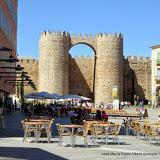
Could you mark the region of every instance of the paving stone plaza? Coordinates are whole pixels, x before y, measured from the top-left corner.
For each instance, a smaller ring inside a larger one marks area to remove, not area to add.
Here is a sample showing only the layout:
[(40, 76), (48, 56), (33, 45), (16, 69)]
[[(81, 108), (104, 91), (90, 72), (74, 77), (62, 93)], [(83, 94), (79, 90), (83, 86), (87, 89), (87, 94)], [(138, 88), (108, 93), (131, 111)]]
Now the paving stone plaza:
[[(127, 136), (124, 134), (119, 136), (120, 144), (113, 144), (109, 141), (107, 145), (102, 143), (100, 144), (93, 145), (89, 139), (89, 147), (85, 147), (83, 144), (83, 139), (80, 137), (76, 139), (76, 143), (75, 147), (70, 147), (70, 137), (65, 137), (62, 146), (58, 146), (58, 136), (56, 127), (56, 123), (60, 122), (62, 124), (69, 124), (70, 122), (69, 118), (65, 117), (57, 117), (54, 121), (52, 127), (52, 134), (51, 143), (47, 143), (45, 139), (37, 143), (34, 142), (33, 139), (29, 139), (27, 142), (23, 142), (23, 130), (20, 121), (25, 118), (23, 114), (17, 111), (18, 112), (13, 112), (5, 116), (5, 129), (0, 128), (0, 159), (5, 160), (37, 160), (42, 159), (51, 160), (49, 159), (62, 160), (68, 159), (75, 160), (73, 159), (81, 160), (90, 159), (94, 160), (111, 159), (126, 159), (126, 160), (130, 159), (147, 160), (145, 159), (152, 160), (156, 160), (160, 159), (160, 154), (159, 145), (147, 143), (143, 140), (136, 139), (136, 137), (131, 135)], [(157, 121), (158, 117), (158, 113), (160, 109), (148, 109), (149, 116), (152, 121)], [(109, 121), (116, 122), (114, 121), (122, 122), (122, 118), (110, 118)], [(132, 112), (136, 110), (132, 108), (133, 109), (127, 109), (127, 111)], [(122, 132), (126, 132), (123, 129)]]

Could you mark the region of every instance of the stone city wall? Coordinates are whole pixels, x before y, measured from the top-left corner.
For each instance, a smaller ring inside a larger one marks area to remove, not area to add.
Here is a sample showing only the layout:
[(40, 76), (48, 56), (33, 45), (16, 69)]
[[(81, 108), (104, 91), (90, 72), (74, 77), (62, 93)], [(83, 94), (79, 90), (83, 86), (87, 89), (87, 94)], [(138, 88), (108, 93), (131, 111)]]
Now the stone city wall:
[[(38, 60), (37, 60), (30, 58), (19, 58), (20, 61), (18, 62), (23, 68), (24, 66), (24, 71), (27, 72), (28, 72), (28, 76), (30, 76), (33, 81), (36, 86), (37, 89), (38, 87)], [(33, 90), (33, 88), (29, 86), (25, 86), (24, 89), (24, 93), (26, 94), (34, 92), (37, 92), (37, 90)]]
[[(136, 57), (135, 55), (134, 57), (128, 56), (127, 59), (123, 59), (124, 63), (123, 64), (123, 81), (124, 79), (123, 88), (123, 95), (125, 100), (129, 100), (133, 99), (134, 94), (138, 95), (140, 98), (150, 100), (151, 98), (151, 60), (148, 58)], [(94, 70), (94, 58), (92, 57), (78, 57), (72, 58), (70, 55), (69, 62), (69, 93), (82, 95), (93, 98), (93, 90), (94, 74), (93, 76)], [(35, 83), (37, 88), (38, 82), (38, 61), (33, 59), (20, 59), (19, 65), (20, 64), (26, 69), (24, 70), (28, 72), (28, 74)], [(25, 93), (30, 93), (34, 91), (31, 87), (25, 87)]]
[(69, 65), (69, 93), (74, 94), (82, 95), (87, 97), (91, 97), (93, 100), (93, 88), (94, 66), (94, 58), (88, 57), (83, 57), (71, 58), (70, 56)]
[[(94, 36), (82, 35), (74, 36), (76, 35), (71, 35), (67, 32), (53, 32), (45, 31), (41, 33), (39, 44), (39, 63), (37, 62), (33, 71), (31, 66), (34, 65), (33, 61), (29, 61), (33, 64), (25, 63), (26, 59), (23, 63), (24, 67), (26, 67), (26, 71), (34, 77), (35, 75), (35, 80), (38, 85), (38, 91), (45, 91), (51, 93), (55, 93), (63, 95), (70, 93), (71, 94), (78, 94), (89, 97), (94, 98), (95, 103), (107, 102), (108, 103), (113, 101), (112, 92), (112, 87), (117, 86), (119, 91), (118, 96), (120, 100), (126, 99), (127, 100), (132, 99), (135, 94), (139, 96), (143, 99), (150, 99), (151, 95), (150, 94), (151, 71), (150, 60), (136, 57), (124, 59), (123, 52), (123, 36), (120, 34), (111, 34), (101, 33)], [(69, 55), (69, 51), (73, 46), (81, 43), (85, 44), (89, 46), (94, 50), (95, 56), (92, 58), (87, 58), (83, 57), (79, 58), (73, 58)]]
[[(150, 61), (149, 57), (143, 58), (142, 56), (140, 57), (132, 56), (134, 57), (128, 56), (127, 59), (124, 59), (124, 85), (123, 89), (124, 97), (127, 101), (127, 99), (132, 99), (134, 95), (134, 94), (140, 97), (140, 99), (144, 99), (151, 100), (151, 59)], [(136, 93), (133, 93), (134, 92)]]
[(119, 97), (121, 101), (123, 94), (123, 38), (121, 34), (117, 35), (116, 32), (113, 36), (112, 34), (101, 33), (94, 36), (81, 35), (77, 36), (72, 36), (68, 33), (64, 32), (54, 32), (44, 31), (41, 35), (39, 43), (40, 56), (39, 57), (39, 80), (38, 91), (46, 91), (50, 93), (55, 93), (64, 95), (69, 93), (69, 81), (68, 83), (69, 78), (68, 75), (70, 71), (68, 70), (69, 64), (68, 58), (69, 56), (69, 49), (73, 46), (81, 43), (89, 45), (94, 51), (96, 56), (95, 66), (94, 68), (95, 72), (94, 81), (94, 97), (96, 103), (107, 102), (111, 102), (113, 99), (112, 94), (112, 90), (113, 86), (117, 86), (119, 89)]

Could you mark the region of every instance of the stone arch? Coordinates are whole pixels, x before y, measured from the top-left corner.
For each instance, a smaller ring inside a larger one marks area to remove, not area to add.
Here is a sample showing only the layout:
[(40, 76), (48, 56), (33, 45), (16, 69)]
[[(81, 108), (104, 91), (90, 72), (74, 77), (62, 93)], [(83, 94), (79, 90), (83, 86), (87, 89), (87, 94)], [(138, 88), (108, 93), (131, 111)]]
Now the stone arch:
[(94, 52), (94, 57), (96, 55), (96, 51), (94, 47), (88, 43), (84, 42), (78, 42), (73, 45), (72, 44), (70, 48), (69, 49), (69, 50), (75, 46), (80, 45), (78, 44), (83, 44), (91, 48)]
[[(89, 57), (78, 57), (72, 58), (72, 56), (70, 56), (70, 61), (69, 66), (70, 64), (69, 71), (69, 72), (73, 74), (78, 73), (79, 73), (79, 78), (77, 80), (77, 82), (73, 82), (70, 74), (69, 75), (69, 84), (73, 84), (68, 86), (70, 87), (69, 88), (70, 94), (74, 94), (81, 95), (88, 97), (89, 97), (92, 99), (94, 99), (94, 92), (95, 80), (95, 76), (96, 54), (96, 48), (94, 41), (93, 41), (86, 39), (75, 38), (71, 39), (71, 44), (69, 48), (69, 50), (78, 45), (81, 44), (85, 45), (92, 49), (93, 53), (93, 56)], [(78, 90), (72, 90), (76, 88), (74, 86), (76, 83), (77, 89)], [(90, 76), (88, 75), (92, 75), (92, 78)], [(86, 90), (84, 93), (83, 90)], [(74, 77), (78, 77), (78, 76), (74, 76)], [(86, 66), (87, 64), (88, 66), (88, 67)], [(90, 77), (91, 79), (89, 79)], [(89, 74), (86, 74), (87, 73)], [(84, 85), (81, 85), (82, 84)]]
[(160, 87), (159, 84), (156, 88), (156, 96), (160, 96)]
[(89, 36), (91, 37), (87, 36), (71, 36), (71, 40), (70, 49), (74, 46), (80, 44), (84, 44), (92, 48), (96, 56), (96, 45), (97, 47), (96, 41), (96, 37)]
[(157, 94), (160, 90), (160, 86), (157, 86), (156, 89)]
[(129, 100), (129, 101), (133, 100), (135, 92), (135, 76), (133, 70), (130, 69), (128, 72), (127, 70), (125, 74), (124, 72), (124, 82), (122, 83), (126, 84), (124, 86), (124, 94), (123, 92), (124, 96), (124, 100)]

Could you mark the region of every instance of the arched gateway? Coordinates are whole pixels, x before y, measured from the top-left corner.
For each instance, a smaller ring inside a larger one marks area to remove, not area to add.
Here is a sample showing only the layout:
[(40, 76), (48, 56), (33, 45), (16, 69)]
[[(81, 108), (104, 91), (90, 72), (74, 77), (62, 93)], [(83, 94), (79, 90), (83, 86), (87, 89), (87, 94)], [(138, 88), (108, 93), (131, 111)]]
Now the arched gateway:
[(68, 76), (69, 74), (69, 49), (73, 46), (80, 43), (86, 44), (90, 46), (94, 50), (95, 54), (95, 61), (94, 65), (95, 69), (94, 75), (94, 91), (95, 103), (106, 102), (110, 102), (113, 100), (112, 95), (112, 90), (113, 86), (117, 86), (119, 89), (119, 98), (122, 99), (123, 95), (123, 38), (120, 33), (119, 35), (116, 34), (112, 35), (102, 34), (98, 34), (95, 36), (80, 35), (78, 36), (72, 36), (68, 33), (64, 32), (46, 32), (46, 31), (41, 34), (39, 47), (40, 51), (39, 64), (39, 86), (38, 84), (39, 91), (46, 91), (51, 93), (55, 93), (64, 95), (69, 93), (69, 80)]

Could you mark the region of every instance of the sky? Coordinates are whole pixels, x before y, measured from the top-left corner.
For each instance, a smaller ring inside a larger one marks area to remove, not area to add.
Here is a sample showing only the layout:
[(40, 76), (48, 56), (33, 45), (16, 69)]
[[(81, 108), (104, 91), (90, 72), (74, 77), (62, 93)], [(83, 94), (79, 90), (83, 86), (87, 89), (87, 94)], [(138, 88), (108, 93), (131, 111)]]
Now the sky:
[[(125, 56), (129, 55), (133, 56), (135, 55), (139, 56), (150, 57), (152, 45), (160, 44), (160, 0), (19, 0), (18, 9), (18, 28), (17, 32), (18, 36), (18, 40), (17, 51), (19, 56), (32, 57), (38, 59), (39, 53), (39, 39), (41, 32), (45, 30), (56, 31), (66, 31), (70, 33), (80, 34), (91, 34), (95, 35), (98, 33), (122, 33), (124, 37), (124, 47), (123, 52)], [(78, 46), (78, 45), (73, 48), (71, 48), (70, 52), (72, 55), (77, 54), (79, 55), (84, 54), (89, 55), (87, 54), (93, 53), (91, 49), (82, 45)]]

